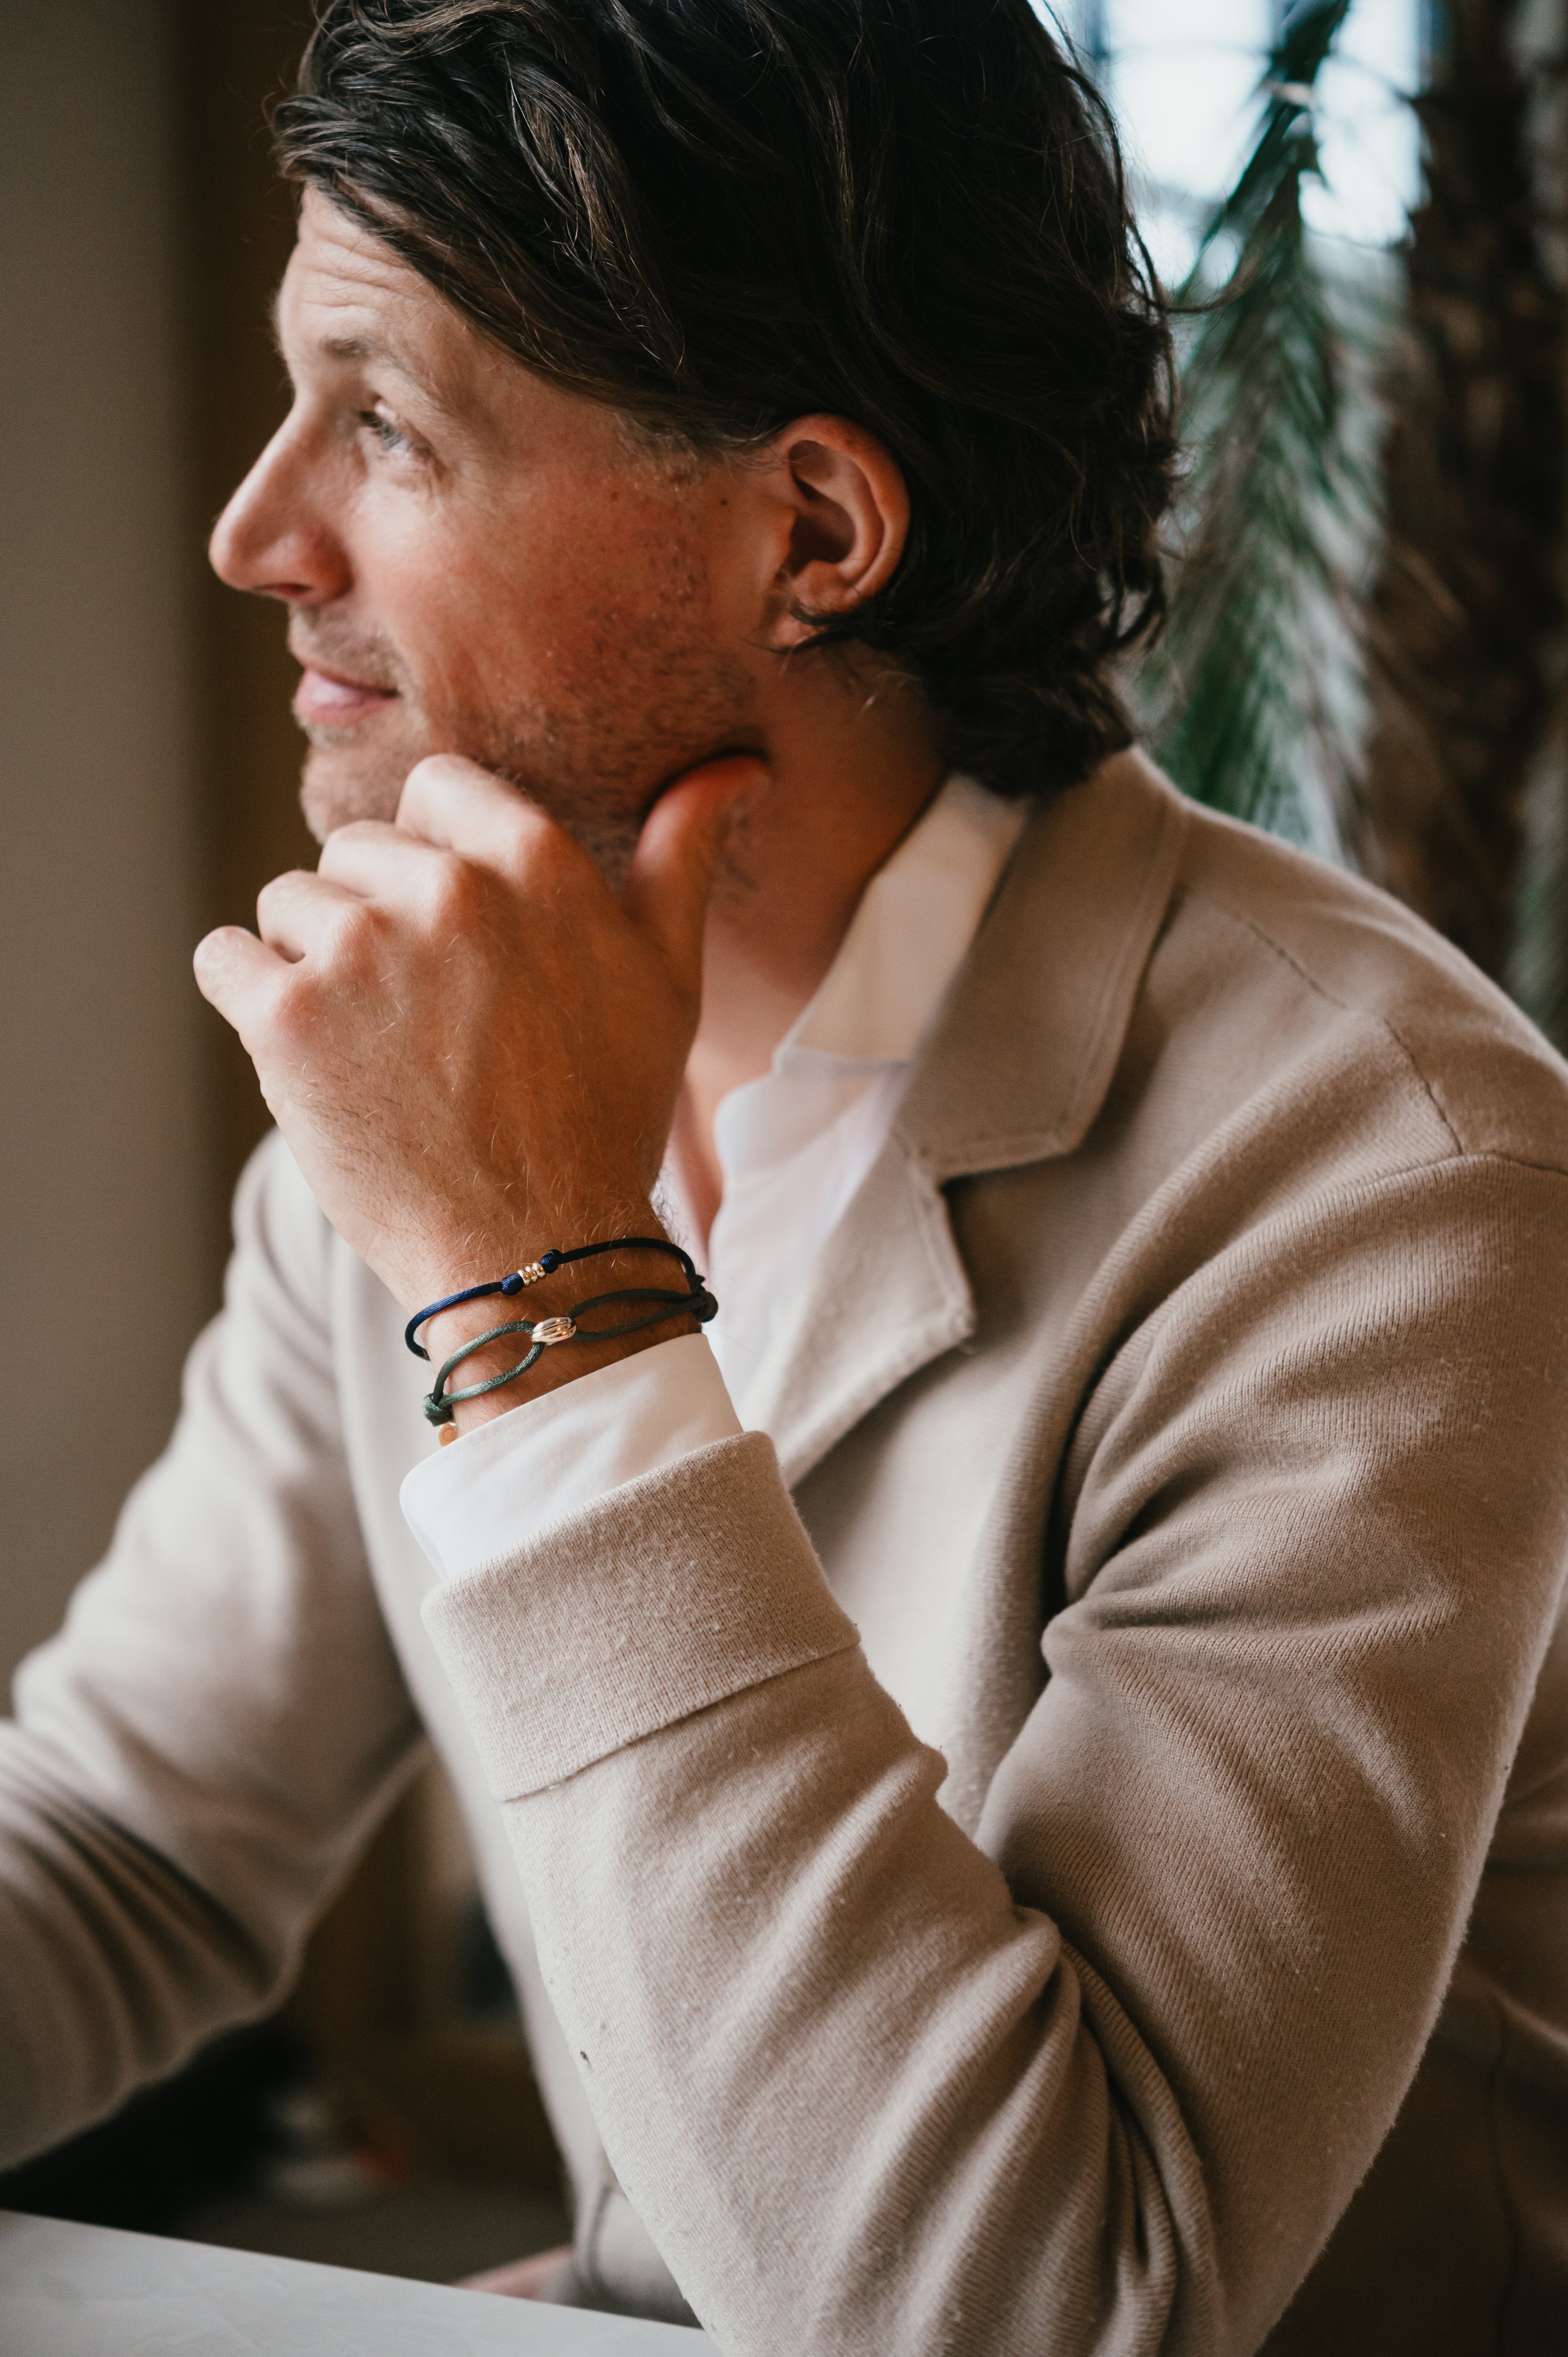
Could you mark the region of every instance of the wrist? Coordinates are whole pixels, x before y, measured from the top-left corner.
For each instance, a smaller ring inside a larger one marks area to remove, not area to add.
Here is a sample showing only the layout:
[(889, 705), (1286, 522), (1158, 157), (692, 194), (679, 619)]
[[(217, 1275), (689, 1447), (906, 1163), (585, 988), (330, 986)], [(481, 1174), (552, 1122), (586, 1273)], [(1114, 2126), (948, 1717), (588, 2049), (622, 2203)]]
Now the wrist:
[[(419, 1331), (451, 1414), (440, 1426), (443, 1437), (455, 1437), (581, 1376), (682, 1334), (701, 1331), (700, 1318), (683, 1300), (687, 1282), (670, 1255), (629, 1243), (528, 1280), (524, 1287), (506, 1296), (492, 1294), (438, 1311)], [(645, 1209), (624, 1222), (642, 1238), (662, 1236), (661, 1224)], [(629, 1292), (678, 1297), (665, 1306), (658, 1299), (607, 1300), (586, 1309), (581, 1327), (575, 1324), (573, 1313), (605, 1297)], [(517, 1328), (469, 1350), (465, 1348), (502, 1325)], [(537, 1337), (541, 1345), (532, 1365), (516, 1373)], [(467, 1399), (451, 1396), (493, 1382), (496, 1386)], [(622, 1334), (593, 1330), (631, 1322), (636, 1330)], [(442, 1376), (446, 1361), (463, 1351), (459, 1365)]]

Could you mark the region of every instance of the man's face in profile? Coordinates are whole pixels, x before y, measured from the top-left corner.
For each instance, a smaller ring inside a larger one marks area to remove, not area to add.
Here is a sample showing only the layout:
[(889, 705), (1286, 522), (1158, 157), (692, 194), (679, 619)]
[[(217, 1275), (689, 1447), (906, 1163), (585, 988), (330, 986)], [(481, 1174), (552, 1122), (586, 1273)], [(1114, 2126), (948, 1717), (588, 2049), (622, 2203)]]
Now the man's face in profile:
[(615, 872), (621, 866), (660, 786), (705, 756), (757, 743), (755, 631), (768, 586), (734, 523), (725, 468), (652, 456), (612, 410), (549, 383), (484, 341), (432, 286), (313, 189), (278, 301), (279, 337), (295, 391), (291, 414), (229, 505), (213, 535), (212, 562), (228, 583), (288, 601), (291, 650), (306, 667), (294, 708), (310, 740), (302, 799), (317, 839), (356, 817), (392, 818), (408, 770), (429, 752), (459, 751), (520, 783)]

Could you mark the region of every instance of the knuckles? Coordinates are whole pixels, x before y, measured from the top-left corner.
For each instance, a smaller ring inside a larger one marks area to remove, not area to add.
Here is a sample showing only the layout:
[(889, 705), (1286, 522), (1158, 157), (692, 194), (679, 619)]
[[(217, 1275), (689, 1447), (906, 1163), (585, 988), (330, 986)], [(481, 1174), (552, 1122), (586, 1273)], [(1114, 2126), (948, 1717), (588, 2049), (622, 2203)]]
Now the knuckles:
[(420, 916), (424, 927), (439, 937), (448, 937), (456, 932), (467, 933), (488, 917), (492, 888), (482, 871), (468, 860), (455, 853), (441, 853), (431, 860), (421, 896)]
[[(247, 1048), (291, 1099), (306, 1071), (354, 1071), (394, 1053), (418, 1059), (449, 1033), (456, 1006), (474, 1012), (516, 996), (516, 976), (527, 974), (533, 996), (575, 1008), (591, 1029), (600, 1021), (607, 996), (639, 1005), (660, 1027), (691, 1033), (698, 1006), (694, 977), (672, 972), (627, 929), (588, 853), (528, 803), (514, 801), (477, 833), (489, 840), (457, 850), (426, 840), (389, 866), (384, 861), (386, 829), (374, 821), (351, 824), (332, 836), (322, 869), (342, 859), (341, 877), (300, 872), (277, 878), (260, 896), (257, 914), (274, 944), (272, 970), (223, 991)], [(231, 955), (220, 935), (201, 946), (203, 962), (221, 966)], [(381, 846), (380, 867), (355, 866), (360, 842)], [(373, 876), (391, 889), (367, 893)]]
[(250, 1012), (249, 1028), (257, 1042), (252, 1052), (296, 1046), (318, 1029), (320, 1010), (320, 990), (316, 975), (301, 965), (286, 965), (256, 991)]
[(306, 870), (294, 869), (275, 877), (261, 888), (256, 903), (258, 924), (264, 940), (285, 920), (288, 909), (297, 901), (303, 892), (308, 893), (315, 882)]
[(405, 797), (411, 794), (416, 798), (471, 780), (491, 781), (490, 773), (466, 756), (449, 751), (423, 756), (408, 772), (403, 791)]
[(535, 934), (563, 923), (575, 933), (590, 931), (602, 918), (607, 896), (592, 857), (559, 827), (524, 805), (510, 821), (504, 841), (499, 844), (489, 866), (499, 886)]
[(339, 903), (331, 913), (326, 931), (325, 957), (321, 962), (328, 970), (357, 976), (381, 964), (395, 928), (382, 910), (371, 901)]
[(334, 877), (342, 870), (352, 872), (357, 854), (382, 843), (392, 832), (384, 822), (364, 819), (348, 822), (333, 830), (323, 845), (317, 866), (317, 874), (325, 877)]

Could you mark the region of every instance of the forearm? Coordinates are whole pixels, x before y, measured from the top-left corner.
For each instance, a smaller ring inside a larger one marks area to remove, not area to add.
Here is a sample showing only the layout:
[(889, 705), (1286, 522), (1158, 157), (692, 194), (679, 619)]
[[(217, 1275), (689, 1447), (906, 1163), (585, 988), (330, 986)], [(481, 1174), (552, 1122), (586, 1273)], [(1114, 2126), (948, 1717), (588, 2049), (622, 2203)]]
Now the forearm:
[(0, 2141), (12, 2155), (75, 2130), (225, 2025), (253, 2016), (285, 1986), (311, 1923), (419, 1753), (420, 1729), (379, 1609), (355, 1518), (326, 1318), (330, 1235), (276, 1139), (261, 1148), (240, 1189), (225, 1314), (198, 1342), (187, 1365), (183, 1415), (169, 1448), (126, 1503), (108, 1560), (78, 1587), (64, 1629), (18, 1671), (15, 1721), (0, 1724)]
[[(1037, 2346), (1047, 2317), (1060, 2352), (1095, 2348), (1109, 2282), (1130, 2347), (1211, 2349), (1213, 2270), (1200, 2169), (1162, 2073), (1097, 1982), (1084, 1979), (1047, 1917), (1018, 1909), (1003, 1876), (936, 1804), (942, 1771), (871, 1677), (757, 1439), (742, 1439), (660, 1476), (658, 1505), (624, 1492), (530, 1548), (526, 1562), (459, 1579), (427, 1611), (508, 1815), (549, 1985), (617, 2171), (690, 2300), (732, 2352), (942, 2351), (961, 2317), (965, 2346)], [(588, 1619), (593, 1587), (616, 1609)], [(1164, 2339), (1179, 2298), (1183, 2338)]]
[[(918, 1748), (855, 1653), (715, 1706), (641, 1747), (650, 1759), (597, 1767), (510, 1813), (544, 1968), (618, 2178), (701, 2319), (734, 2357), (855, 2357), (1037, 2348), (1078, 2357), (1108, 2345), (1151, 2352), (1221, 2350), (1216, 2266), (1200, 2165), (1157, 2065), (1101, 1986), (1084, 1975), (1048, 1918), (1015, 1908), (1002, 1876), (936, 1805), (944, 1764)], [(723, 1789), (700, 1842), (652, 1846), (648, 1827)]]
[(280, 1993), (292, 1956), (285, 1941), (263, 1945), (161, 1857), (86, 1801), (45, 1753), (14, 1726), (0, 1728), (0, 2166), (11, 2166), (106, 2115), (137, 2087), (173, 2071), (208, 2037), (265, 2010)]

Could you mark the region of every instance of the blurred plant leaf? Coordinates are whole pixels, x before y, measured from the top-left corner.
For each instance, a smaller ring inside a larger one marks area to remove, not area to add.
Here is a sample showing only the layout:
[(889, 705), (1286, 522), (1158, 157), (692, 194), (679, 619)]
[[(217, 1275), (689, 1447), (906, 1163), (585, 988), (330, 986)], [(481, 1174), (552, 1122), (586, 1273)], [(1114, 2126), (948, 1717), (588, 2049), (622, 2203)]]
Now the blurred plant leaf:
[(1506, 980), (1518, 1002), (1559, 1049), (1568, 1054), (1568, 717), (1563, 714), (1561, 685), (1556, 724), (1542, 747), (1526, 797), (1526, 824)]
[(1330, 277), (1301, 216), (1302, 182), (1319, 169), (1313, 111), (1314, 89), (1352, 0), (1305, 0), (1288, 11), (1264, 72), (1261, 129), (1234, 188), (1205, 226), (1192, 274), (1176, 298), (1190, 310), (1182, 333), (1181, 373), (1189, 468), (1176, 510), (1170, 619), (1129, 685), (1151, 748), (1178, 784), (1197, 799), (1331, 856), (1337, 852), (1364, 724), (1365, 692), (1358, 606), (1377, 522), (1376, 424), (1370, 395), (1371, 362), (1387, 308), (1375, 259)]

